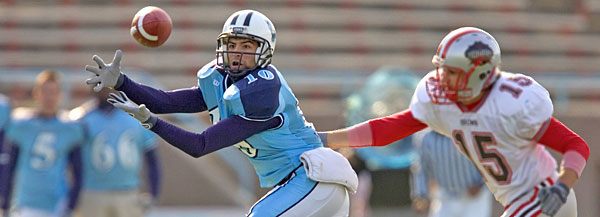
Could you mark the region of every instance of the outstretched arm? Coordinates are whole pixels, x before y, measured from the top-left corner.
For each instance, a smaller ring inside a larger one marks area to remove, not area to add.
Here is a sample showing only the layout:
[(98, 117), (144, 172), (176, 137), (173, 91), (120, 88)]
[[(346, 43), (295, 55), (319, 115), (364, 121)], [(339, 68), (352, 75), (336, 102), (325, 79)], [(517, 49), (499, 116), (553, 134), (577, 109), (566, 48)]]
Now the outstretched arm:
[(319, 134), (322, 139), (324, 144), (331, 148), (355, 147), (384, 146), (396, 141), (407, 137), (427, 127), (428, 126), (414, 118), (410, 110), (408, 109), (398, 113), (384, 117), (367, 121), (347, 128), (333, 131), (321, 132)]
[[(331, 131), (322, 132), (318, 132), (318, 134), (323, 143), (324, 146), (334, 149), (350, 147), (348, 136), (349, 134), (348, 130), (349, 132), (353, 126), (347, 128)], [(363, 124), (365, 123), (360, 123)]]
[(93, 55), (93, 60), (97, 63), (97, 67), (89, 65), (85, 67), (86, 71), (95, 74), (85, 82), (94, 86), (94, 91), (99, 92), (103, 87), (121, 90), (128, 94), (135, 103), (140, 104), (145, 104), (152, 112), (160, 114), (167, 113), (192, 113), (208, 110), (199, 87), (169, 91), (164, 91), (140, 84), (134, 82), (122, 73), (120, 65), (122, 56), (122, 52), (117, 50), (112, 62), (107, 64), (97, 55)]
[(244, 140), (257, 133), (280, 126), (283, 120), (278, 116), (265, 121), (253, 121), (245, 119), (239, 116), (231, 116), (210, 127), (200, 134), (189, 132), (159, 119), (151, 130), (157, 134), (167, 142), (188, 154), (194, 157), (200, 157), (204, 155), (235, 144)]
[(129, 96), (131, 100), (138, 104), (145, 104), (149, 110), (156, 114), (177, 113), (192, 113), (206, 111), (207, 107), (201, 91), (199, 87), (195, 87), (168, 91), (159, 90), (133, 81), (123, 74), (119, 80), (123, 80), (120, 85), (114, 87), (116, 89), (125, 92)]
[(125, 93), (119, 92), (118, 94), (110, 93), (107, 101), (116, 107), (128, 113), (141, 122), (146, 129), (150, 129), (172, 145), (194, 157), (199, 157), (225, 147), (233, 145), (244, 140), (257, 133), (270, 129), (277, 128), (283, 123), (283, 119), (280, 115), (266, 120), (252, 120), (243, 118), (239, 116), (232, 116), (218, 122), (217, 124), (213, 125), (200, 134), (187, 131), (166, 122), (152, 115), (145, 105), (137, 105), (130, 100)]

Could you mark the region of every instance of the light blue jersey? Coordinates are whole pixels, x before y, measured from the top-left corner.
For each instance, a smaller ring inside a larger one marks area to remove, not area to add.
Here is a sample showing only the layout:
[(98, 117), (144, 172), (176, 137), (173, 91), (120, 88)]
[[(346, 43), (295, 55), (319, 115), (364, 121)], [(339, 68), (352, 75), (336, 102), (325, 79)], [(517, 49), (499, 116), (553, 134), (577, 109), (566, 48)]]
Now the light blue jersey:
[(73, 110), (70, 114), (71, 118), (79, 120), (85, 126), (86, 136), (86, 141), (82, 147), (83, 177), (83, 189), (104, 191), (109, 190), (127, 190), (138, 189), (140, 184), (139, 175), (145, 151), (156, 148), (156, 137), (152, 132), (143, 128), (136, 119), (119, 109), (103, 110), (96, 106), (97, 101), (91, 101)]
[(76, 147), (81, 144), (84, 136), (83, 127), (79, 124), (68, 120), (65, 115), (61, 115), (51, 118), (42, 118), (37, 116), (29, 109), (16, 109), (13, 113), (12, 120), (7, 129), (6, 134), (7, 139), (15, 146), (19, 149), (18, 162), (17, 160), (15, 199), (17, 207), (26, 207), (54, 212), (59, 202), (66, 199), (68, 195), (66, 172), (70, 152)]
[(213, 124), (230, 116), (237, 115), (246, 119), (259, 121), (281, 116), (283, 121), (280, 127), (258, 133), (235, 145), (246, 155), (254, 167), (259, 178), (261, 187), (272, 187), (301, 165), (299, 157), (303, 152), (323, 146), (311, 124), (307, 122), (298, 106), (298, 102), (288, 85), (280, 73), (274, 66), (270, 65), (266, 68), (254, 70), (245, 77), (228, 87), (227, 82), (231, 83), (231, 80), (226, 73), (215, 68), (215, 60), (202, 68), (198, 73), (198, 83), (209, 111)]

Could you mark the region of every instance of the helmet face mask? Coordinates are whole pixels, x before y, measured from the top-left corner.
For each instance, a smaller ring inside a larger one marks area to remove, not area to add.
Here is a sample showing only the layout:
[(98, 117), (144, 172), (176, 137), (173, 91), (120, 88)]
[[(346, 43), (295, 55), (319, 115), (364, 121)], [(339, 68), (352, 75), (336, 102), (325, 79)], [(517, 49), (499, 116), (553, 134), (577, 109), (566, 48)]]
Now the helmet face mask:
[(500, 49), (498, 44), (494, 38), (488, 33), (480, 29), (471, 27), (463, 27), (451, 32), (443, 39), (438, 48), (437, 54), (433, 57), (432, 62), (436, 67), (436, 74), (426, 82), (426, 86), (427, 92), (434, 103), (442, 104), (446, 104), (472, 100), (480, 95), (483, 91), (491, 86), (497, 79), (499, 75), (500, 55)]
[[(217, 66), (225, 70), (230, 75), (234, 77), (244, 76), (249, 72), (257, 68), (263, 68), (269, 65), (275, 48), (275, 29), (270, 20), (265, 16), (259, 12), (252, 10), (242, 10), (231, 15), (227, 20), (224, 25), (222, 33), (218, 36), (216, 52), (217, 60)], [(228, 49), (229, 40), (233, 38), (240, 38), (252, 40), (258, 44), (257, 49), (253, 52), (244, 52), (232, 51)], [(255, 67), (251, 68), (243, 68), (230, 59), (232, 55), (240, 55), (240, 60), (246, 55), (250, 55), (254, 56)]]
[[(465, 100), (470, 98), (472, 94), (472, 89), (467, 86), (467, 73), (459, 69), (451, 67), (436, 67), (436, 77), (431, 77), (427, 84), (428, 91), (435, 91), (435, 102), (441, 104), (453, 103), (459, 101)], [(429, 89), (434, 88), (436, 89)]]

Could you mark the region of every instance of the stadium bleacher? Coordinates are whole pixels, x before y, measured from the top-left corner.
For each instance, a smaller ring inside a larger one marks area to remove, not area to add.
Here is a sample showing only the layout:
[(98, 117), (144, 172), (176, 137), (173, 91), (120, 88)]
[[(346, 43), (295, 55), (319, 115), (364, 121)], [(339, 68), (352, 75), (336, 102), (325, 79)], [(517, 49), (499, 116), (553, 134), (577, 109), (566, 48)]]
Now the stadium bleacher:
[[(175, 26), (172, 36), (163, 47), (153, 49), (140, 47), (129, 35), (129, 23), (135, 12), (146, 4), (142, 1), (114, 1), (111, 5), (104, 1), (45, 1), (44, 7), (23, 1), (13, 1), (0, 8), (3, 32), (0, 38), (0, 47), (7, 51), (0, 54), (0, 66), (80, 66), (89, 63), (89, 56), (94, 53), (109, 57), (116, 48), (123, 49), (128, 66), (141, 67), (157, 75), (170, 74), (193, 74), (201, 64), (213, 58), (215, 39), (220, 30), (223, 20), (232, 12), (244, 6), (258, 9), (269, 15), (274, 21), (278, 31), (278, 40), (275, 62), (281, 70), (306, 70), (315, 71), (342, 70), (360, 70), (369, 73), (382, 65), (400, 65), (421, 71), (431, 68), (429, 60), (442, 36), (447, 32), (459, 26), (476, 26), (484, 28), (496, 36), (503, 48), (505, 68), (512, 71), (535, 72), (553, 71), (588, 72), (594, 71), (589, 66), (599, 55), (600, 41), (588, 29), (588, 16), (580, 13), (563, 13), (543, 11), (530, 11), (526, 0), (497, 1), (448, 0), (444, 1), (403, 1), (381, 0), (365, 2), (359, 1), (288, 1), (260, 0), (256, 1), (160, 1), (152, 3), (162, 6), (172, 17)], [(581, 62), (569, 64), (573, 55)], [(591, 8), (596, 8), (594, 1), (586, 1)]]

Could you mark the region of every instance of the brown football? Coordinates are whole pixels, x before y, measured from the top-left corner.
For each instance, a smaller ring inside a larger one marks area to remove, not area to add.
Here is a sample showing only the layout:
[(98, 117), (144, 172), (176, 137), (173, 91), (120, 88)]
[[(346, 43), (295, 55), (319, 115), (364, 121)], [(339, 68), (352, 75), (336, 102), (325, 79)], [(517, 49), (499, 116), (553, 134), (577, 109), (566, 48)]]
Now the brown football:
[(131, 26), (130, 33), (134, 38), (138, 42), (143, 45), (149, 47), (157, 47), (161, 45), (166, 42), (169, 37), (172, 30), (172, 22), (170, 17), (163, 9), (153, 6), (147, 6), (138, 11), (135, 15), (132, 21)]

